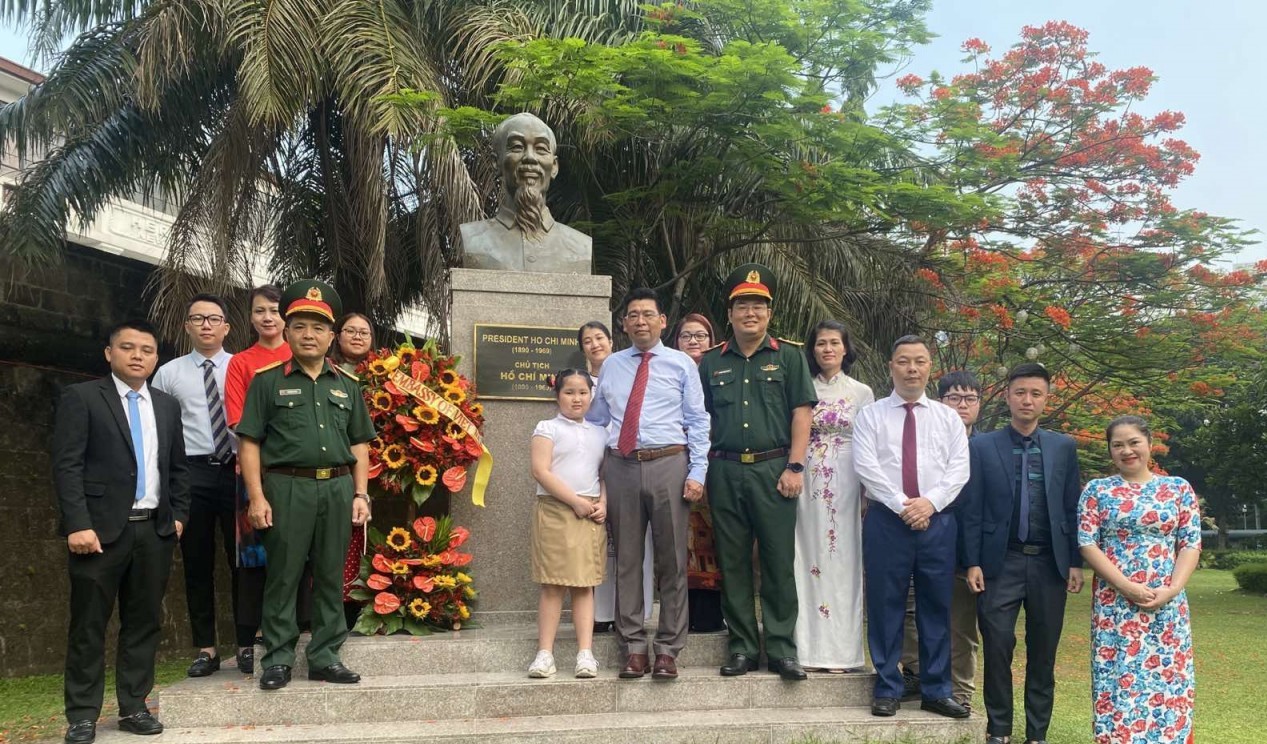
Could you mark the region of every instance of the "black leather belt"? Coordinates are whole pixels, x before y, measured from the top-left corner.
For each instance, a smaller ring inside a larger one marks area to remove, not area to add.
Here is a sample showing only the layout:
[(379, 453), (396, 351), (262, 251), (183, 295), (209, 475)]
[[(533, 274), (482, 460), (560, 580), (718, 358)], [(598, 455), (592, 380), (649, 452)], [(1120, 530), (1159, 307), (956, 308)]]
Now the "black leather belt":
[(760, 452), (745, 452), (741, 453), (718, 450), (713, 450), (709, 452), (710, 459), (720, 459), (750, 464), (785, 456), (788, 454), (788, 448), (783, 447)]
[(128, 521), (131, 522), (136, 522), (147, 521), (154, 518), (154, 509), (131, 509)]
[(341, 466), (330, 468), (306, 468), (284, 467), (273, 467), (267, 468), (267, 472), (295, 477), (319, 480), (325, 480), (350, 474), (351, 470), (349, 466)]
[(1051, 552), (1051, 547), (1048, 545), (1033, 545), (1014, 542), (1009, 542), (1008, 546), (1008, 550), (1021, 553), (1025, 555), (1033, 556), (1040, 555)]
[(680, 453), (686, 451), (686, 445), (671, 445), (660, 448), (651, 448), (635, 450), (626, 455), (615, 449), (610, 450), (614, 455), (623, 459), (632, 461), (645, 462)]
[(191, 455), (186, 457), (188, 462), (208, 465), (218, 467), (232, 465), (235, 461), (236, 457), (232, 454), (226, 460), (221, 460), (214, 455)]

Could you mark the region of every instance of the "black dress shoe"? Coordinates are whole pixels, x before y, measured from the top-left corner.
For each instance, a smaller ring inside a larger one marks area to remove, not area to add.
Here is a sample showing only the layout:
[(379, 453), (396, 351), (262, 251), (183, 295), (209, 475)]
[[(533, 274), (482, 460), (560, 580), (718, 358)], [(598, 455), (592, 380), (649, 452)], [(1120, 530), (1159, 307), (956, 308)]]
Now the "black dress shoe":
[(361, 682), (361, 676), (346, 667), (340, 662), (336, 662), (320, 670), (310, 670), (308, 676), (310, 680), (344, 684), (355, 684)]
[(213, 657), (208, 652), (200, 652), (197, 658), (190, 666), (187, 671), (187, 676), (193, 678), (204, 677), (209, 676), (220, 669), (220, 659), (218, 655)]
[(729, 659), (720, 669), (721, 676), (741, 676), (751, 671), (756, 671), (759, 665), (756, 659), (740, 653), (736, 653), (731, 655)]
[(1004, 736), (998, 736), (990, 735), (987, 740), (987, 744), (1010, 744), (1010, 737)]
[(95, 730), (96, 722), (92, 720), (82, 720), (69, 723), (63, 742), (67, 744), (92, 744), (95, 740)]
[(163, 725), (146, 709), (128, 716), (120, 718), (118, 724), (120, 730), (134, 734), (143, 735), (155, 735), (163, 733)]
[(877, 716), (888, 717), (895, 716), (900, 708), (900, 703), (898, 699), (894, 698), (875, 698), (872, 703), (871, 708), (871, 712), (873, 716)]
[(263, 690), (275, 690), (283, 688), (291, 681), (291, 667), (284, 665), (275, 665), (267, 668), (260, 677), (259, 687)]
[(921, 703), (921, 709), (951, 718), (960, 719), (969, 717), (970, 711), (951, 697), (934, 700), (923, 700)]
[(593, 631), (595, 634), (599, 634), (612, 632), (615, 623), (611, 621), (597, 621), (593, 623)]
[(795, 657), (785, 657), (785, 658), (769, 662), (768, 667), (769, 671), (776, 673), (784, 680), (789, 681), (801, 681), (807, 679), (807, 674), (803, 668)]
[(254, 673), (254, 647), (246, 647), (239, 649), (236, 655), (238, 669), (242, 674), (250, 675)]
[(905, 668), (902, 668), (903, 683), (904, 687), (902, 701), (913, 701), (921, 698), (921, 682), (918, 674)]

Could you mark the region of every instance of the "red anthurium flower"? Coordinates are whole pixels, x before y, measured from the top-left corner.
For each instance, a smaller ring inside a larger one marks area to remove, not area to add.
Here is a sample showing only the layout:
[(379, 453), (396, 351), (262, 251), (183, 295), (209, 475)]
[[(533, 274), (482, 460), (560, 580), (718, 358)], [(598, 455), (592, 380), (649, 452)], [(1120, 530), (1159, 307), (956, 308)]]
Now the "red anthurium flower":
[(430, 442), (422, 440), (416, 437), (410, 437), (408, 440), (411, 446), (420, 451), (429, 453), (434, 452), (435, 448), (434, 444)]
[(383, 462), (376, 462), (369, 468), (368, 477), (371, 480), (380, 476), (384, 468)]
[(417, 420), (403, 414), (397, 414), (395, 417), (396, 422), (406, 431), (411, 433), (416, 431), (420, 428), (420, 424)]
[(391, 580), (382, 574), (374, 573), (366, 580), (366, 583), (369, 588), (376, 591), (381, 591), (386, 589), (391, 586)]
[(412, 583), (415, 588), (425, 593), (431, 593), (434, 589), (434, 583), (431, 576), (415, 576)]
[(399, 610), (401, 603), (398, 597), (388, 592), (381, 592), (374, 597), (374, 610), (377, 614), (384, 615), (391, 614)]
[(442, 481), (446, 487), (452, 492), (460, 491), (466, 485), (467, 476), (465, 468), (460, 466), (454, 466), (445, 471), (442, 477)]
[(450, 539), (448, 546), (451, 549), (455, 549), (465, 543), (470, 535), (468, 528), (458, 526), (452, 529)]
[(464, 439), (466, 452), (473, 458), (477, 458), (482, 455), (483, 450), (481, 444), (471, 437)]
[(434, 537), (437, 525), (436, 521), (433, 517), (427, 516), (414, 521), (413, 528), (418, 537), (425, 543), (429, 543)]
[(456, 567), (462, 567), (467, 565), (473, 560), (473, 555), (464, 553), (456, 553), (452, 564)]
[(426, 382), (429, 378), (431, 373), (431, 369), (429, 365), (420, 361), (415, 361), (411, 366), (411, 376), (416, 380), (420, 382)]
[(386, 391), (394, 396), (404, 396), (403, 392), (389, 380), (383, 383), (383, 386)]
[(391, 562), (381, 554), (375, 554), (371, 562), (374, 569), (383, 573), (391, 573)]
[(409, 566), (417, 566), (422, 565), (422, 559), (416, 558), (402, 558), (399, 562)]
[(440, 562), (444, 565), (453, 565), (458, 554), (452, 550), (443, 550), (439, 555)]

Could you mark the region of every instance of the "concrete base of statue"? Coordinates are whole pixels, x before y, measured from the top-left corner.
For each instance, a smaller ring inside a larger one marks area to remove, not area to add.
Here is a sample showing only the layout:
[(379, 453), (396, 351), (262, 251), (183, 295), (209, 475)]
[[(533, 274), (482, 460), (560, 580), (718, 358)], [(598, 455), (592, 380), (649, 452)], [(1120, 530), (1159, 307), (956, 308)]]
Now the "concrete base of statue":
[[(553, 401), (481, 400), (485, 413), (485, 443), (495, 459), (483, 509), (470, 504), (469, 489), (451, 499), (451, 513), (456, 523), (470, 528), (472, 536), (467, 547), (474, 556), (472, 568), (480, 594), (473, 618), (482, 625), (535, 622), (539, 589), (531, 578), (529, 563), (529, 534), (536, 487), (531, 474), (529, 450), (531, 434), (538, 422), (557, 413)], [(611, 278), (607, 276), (456, 269), (451, 271), (451, 344), (453, 353), (463, 357), (459, 370), (473, 379), (474, 325), (478, 324), (576, 328), (595, 319), (610, 325)]]

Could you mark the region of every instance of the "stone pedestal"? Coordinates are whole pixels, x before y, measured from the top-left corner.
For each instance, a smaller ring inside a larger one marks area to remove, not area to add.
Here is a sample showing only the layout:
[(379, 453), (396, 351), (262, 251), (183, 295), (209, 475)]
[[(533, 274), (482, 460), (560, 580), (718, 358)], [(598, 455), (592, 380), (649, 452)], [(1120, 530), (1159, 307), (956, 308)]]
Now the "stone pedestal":
[[(535, 500), (535, 483), (530, 473), (530, 436), (537, 422), (555, 415), (554, 402), (482, 400), (485, 412), (485, 442), (495, 459), (484, 508), (472, 506), (468, 491), (453, 497), (451, 512), (456, 523), (470, 528), (472, 536), (468, 545), (475, 558), (472, 566), (480, 596), (476, 608), (476, 620), (485, 625), (535, 621), (539, 587), (532, 582), (529, 564), (530, 517)], [(454, 269), (451, 273), (451, 335), (453, 352), (462, 357), (460, 372), (473, 378), (473, 333), (475, 323), (576, 328), (593, 319), (610, 324), (611, 278), (606, 276)]]

